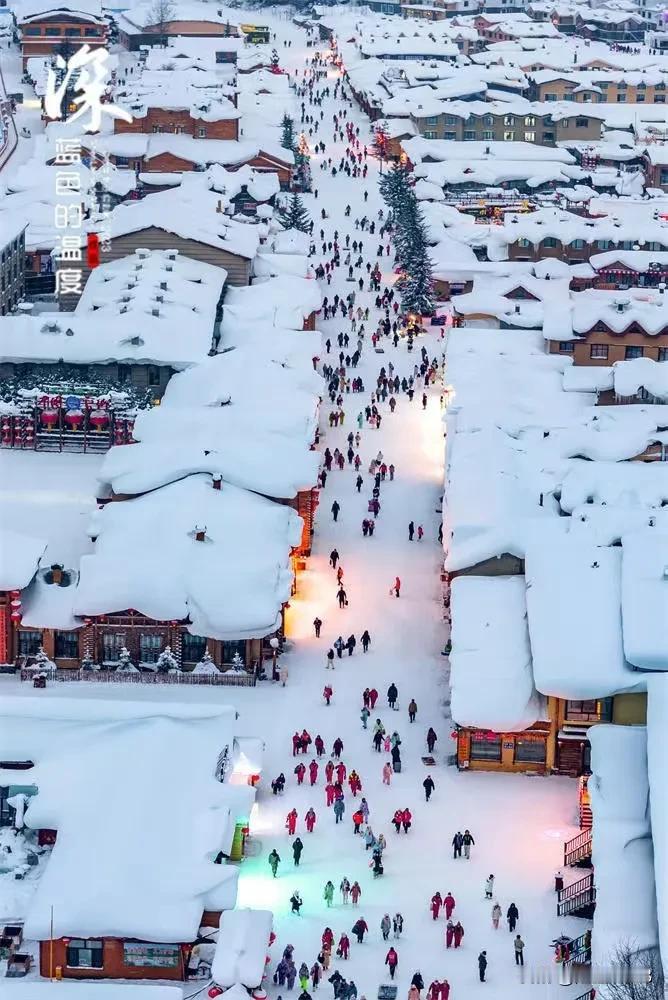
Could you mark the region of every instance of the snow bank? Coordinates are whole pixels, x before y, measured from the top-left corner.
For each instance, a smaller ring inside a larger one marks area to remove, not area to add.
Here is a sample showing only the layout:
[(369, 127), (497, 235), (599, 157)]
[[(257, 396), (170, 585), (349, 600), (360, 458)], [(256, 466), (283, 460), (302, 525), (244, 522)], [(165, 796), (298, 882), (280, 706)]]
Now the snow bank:
[(606, 965), (613, 961), (618, 947), (627, 945), (639, 950), (657, 945), (657, 917), (654, 881), (655, 876), (650, 821), (649, 788), (647, 774), (647, 729), (637, 726), (595, 725), (589, 729), (592, 773), (588, 785), (593, 815), (593, 863), (596, 875), (597, 899), (592, 940), (594, 964)]
[(540, 700), (534, 688), (526, 614), (525, 583), (523, 577), (484, 577), (464, 576), (454, 579), (451, 590), (452, 630), (451, 675), (451, 712), (453, 720), (460, 725), (502, 731), (519, 731), (528, 728), (540, 718)]
[(211, 972), (213, 980), (222, 987), (230, 987), (238, 983), (250, 989), (258, 987), (262, 980), (269, 941), (273, 926), (273, 916), (270, 911), (243, 909), (222, 913), (214, 958)]
[(654, 850), (656, 891), (658, 906), (659, 940), (663, 957), (664, 973), (668, 972), (668, 886), (668, 800), (666, 796), (666, 775), (668, 771), (668, 745), (665, 740), (668, 727), (668, 684), (666, 675), (653, 674), (648, 680), (647, 747), (651, 821)]
[(625, 654), (628, 661), (645, 670), (668, 670), (668, 664), (668, 561), (668, 533), (661, 532), (659, 528), (647, 528), (643, 531), (631, 532), (623, 536), (622, 563), (623, 634)]
[(82, 991), (85, 991), (85, 1000), (182, 1000), (183, 996), (182, 988), (176, 986), (121, 983), (104, 984), (88, 982), (83, 987), (75, 982), (46, 982), (32, 980), (25, 982), (17, 981), (4, 985), (0, 981), (0, 1000), (82, 1000)]
[(531, 540), (527, 547), (525, 567), (527, 590), (527, 609), (536, 687), (540, 692), (569, 699), (603, 698), (624, 691), (644, 690), (644, 677), (631, 670), (624, 658), (621, 621), (621, 552), (619, 548), (599, 548), (587, 538), (573, 538), (561, 532), (542, 531), (540, 539)]

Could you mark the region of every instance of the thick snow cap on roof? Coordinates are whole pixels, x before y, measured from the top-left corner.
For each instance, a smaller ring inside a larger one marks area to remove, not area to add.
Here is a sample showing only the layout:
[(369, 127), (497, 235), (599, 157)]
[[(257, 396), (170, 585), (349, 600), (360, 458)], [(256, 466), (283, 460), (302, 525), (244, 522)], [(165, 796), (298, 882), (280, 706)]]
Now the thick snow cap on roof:
[(644, 670), (668, 670), (668, 535), (659, 532), (658, 528), (648, 528), (643, 531), (633, 532), (624, 535), (622, 541), (622, 584), (624, 648), (627, 661)]
[(534, 687), (531, 666), (531, 654), (526, 616), (525, 583), (523, 577), (485, 577), (463, 576), (453, 580), (451, 595), (452, 622), (451, 683), (451, 712), (453, 720), (460, 725), (484, 728), (500, 732), (525, 730), (541, 717), (541, 704)]
[(211, 971), (212, 979), (221, 987), (231, 987), (238, 983), (251, 990), (260, 985), (264, 972), (268, 945), (273, 926), (273, 914), (267, 910), (242, 909), (225, 912), (221, 916), (216, 948)]
[(301, 329), (305, 320), (311, 313), (320, 310), (322, 303), (322, 294), (316, 280), (284, 274), (251, 286), (229, 288), (224, 308), (224, 316), (238, 318), (247, 322), (254, 321), (266, 323), (270, 326), (280, 326), (295, 329)]
[(99, 475), (101, 482), (108, 483), (116, 494), (140, 494), (197, 473), (208, 473), (222, 476), (223, 482), (271, 497), (293, 499), (300, 490), (311, 489), (316, 484), (320, 460), (319, 452), (310, 449), (305, 442), (271, 433), (244, 434), (244, 426), (238, 426), (239, 437), (219, 438), (217, 426), (209, 431), (204, 410), (198, 440), (193, 440), (193, 422), (189, 423), (188, 432), (176, 437), (178, 429), (168, 415), (166, 421), (161, 421), (161, 408), (157, 408), (153, 424), (168, 423), (170, 433), (160, 440), (137, 444), (132, 447), (122, 446), (113, 447), (105, 456)]
[(6, 591), (25, 588), (32, 580), (37, 570), (41, 558), (45, 551), (47, 544), (46, 540), (19, 533), (9, 528), (3, 527), (0, 531), (0, 591)]
[(527, 588), (527, 609), (536, 687), (543, 693), (569, 699), (604, 698), (620, 692), (645, 690), (644, 676), (630, 669), (624, 658), (621, 617), (621, 552), (619, 548), (601, 548), (580, 537), (571, 537), (560, 531), (549, 533), (545, 530), (527, 545), (525, 568)]
[[(230, 485), (214, 491), (210, 475), (192, 475), (146, 495), (120, 503), (108, 504), (94, 516), (90, 531), (95, 540), (95, 553), (82, 558), (80, 579), (74, 610), (78, 615), (99, 615), (131, 608), (159, 621), (188, 619), (191, 634), (220, 639), (260, 638), (273, 632), (279, 623), (282, 605), (289, 599), (293, 577), (289, 552), (301, 540), (302, 520), (292, 509)], [(202, 541), (196, 538), (196, 528), (206, 529)]]
[(664, 674), (653, 674), (648, 680), (647, 747), (651, 821), (654, 847), (654, 861), (660, 948), (663, 956), (664, 974), (668, 973), (668, 890), (668, 801), (666, 778), (668, 771), (668, 745), (666, 741), (666, 732), (668, 728), (668, 677)]
[(594, 821), (592, 830), (593, 846), (592, 858), (596, 873), (597, 897), (592, 940), (594, 965), (605, 966), (615, 962), (617, 950), (628, 942), (633, 950), (654, 947), (658, 944), (654, 862), (650, 827), (649, 792), (647, 772), (647, 729), (639, 726), (595, 725), (589, 729), (592, 773), (588, 784)]
[[(103, 721), (65, 718), (55, 699), (44, 701), (40, 714), (30, 705), (24, 712), (19, 701), (9, 698), (1, 702), (0, 744), (3, 759), (33, 759), (36, 763), (29, 776), (39, 790), (26, 809), (26, 824), (33, 829), (56, 828), (59, 837), (30, 904), (24, 925), (27, 938), (47, 941), (53, 912), (54, 936), (135, 938), (156, 942), (175, 943), (193, 941), (210, 896), (225, 897), (228, 908), (235, 903), (237, 869), (213, 863), (229, 822), (229, 787), (216, 780), (215, 771), (219, 754), (234, 741), (230, 712), (203, 717), (197, 708), (190, 718), (181, 708), (178, 717), (161, 705), (158, 715)], [(141, 760), (142, 781), (130, 780)], [(174, 787), (179, 787), (179, 809), (174, 809)], [(82, 713), (93, 703), (79, 704)]]

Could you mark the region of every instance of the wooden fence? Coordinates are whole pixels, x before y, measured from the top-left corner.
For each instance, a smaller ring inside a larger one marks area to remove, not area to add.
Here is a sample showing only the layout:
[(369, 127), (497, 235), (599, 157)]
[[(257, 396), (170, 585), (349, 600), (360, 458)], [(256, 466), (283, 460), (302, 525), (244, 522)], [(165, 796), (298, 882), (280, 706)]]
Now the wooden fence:
[[(256, 687), (256, 675), (248, 673), (224, 672), (216, 674), (197, 674), (190, 672), (172, 673), (136, 672), (125, 672), (98, 670), (58, 669), (54, 671), (44, 671), (47, 682), (71, 682), (78, 681), (98, 683), (122, 683), (147, 684), (228, 686), (237, 687)], [(33, 669), (20, 669), (20, 681), (33, 681), (37, 671)]]

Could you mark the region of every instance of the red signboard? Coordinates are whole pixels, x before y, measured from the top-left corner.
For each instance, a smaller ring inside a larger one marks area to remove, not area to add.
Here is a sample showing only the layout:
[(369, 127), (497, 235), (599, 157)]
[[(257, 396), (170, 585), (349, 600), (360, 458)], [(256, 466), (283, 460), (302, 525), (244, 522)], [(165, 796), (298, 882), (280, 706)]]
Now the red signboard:
[(98, 233), (90, 233), (87, 237), (87, 261), (88, 267), (92, 269), (98, 267), (100, 264), (100, 246)]

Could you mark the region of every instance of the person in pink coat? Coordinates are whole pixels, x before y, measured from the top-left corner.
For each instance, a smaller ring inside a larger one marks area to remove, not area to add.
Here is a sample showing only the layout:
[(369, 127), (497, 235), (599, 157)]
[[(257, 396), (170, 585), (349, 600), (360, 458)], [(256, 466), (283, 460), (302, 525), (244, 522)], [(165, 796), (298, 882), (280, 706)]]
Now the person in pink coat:
[(305, 816), (306, 829), (308, 833), (312, 833), (316, 823), (316, 814), (313, 808), (310, 807)]
[(388, 786), (391, 784), (392, 770), (392, 766), (388, 761), (383, 767), (382, 772), (383, 784)]
[(433, 920), (437, 920), (439, 916), (442, 903), (442, 898), (440, 892), (437, 891), (432, 897), (430, 903), (430, 908), (432, 915)]
[(464, 935), (464, 929), (459, 921), (455, 925), (453, 931), (454, 945), (455, 949), (459, 948), (462, 942)]
[(309, 767), (309, 772), (310, 782), (311, 786), (315, 785), (317, 781), (318, 775), (318, 764), (315, 759), (310, 762)]
[(328, 807), (332, 805), (334, 801), (335, 797), (335, 791), (333, 783), (329, 783), (325, 786), (326, 800), (326, 804)]
[(454, 926), (451, 920), (449, 920), (446, 925), (445, 942), (448, 949), (452, 947), (454, 938)]
[(443, 901), (443, 908), (444, 906), (446, 920), (450, 920), (451, 917), (456, 905), (456, 902), (450, 891), (446, 896)]

